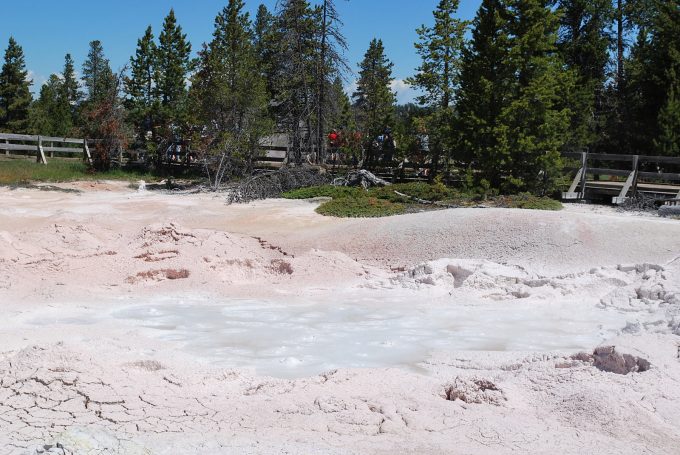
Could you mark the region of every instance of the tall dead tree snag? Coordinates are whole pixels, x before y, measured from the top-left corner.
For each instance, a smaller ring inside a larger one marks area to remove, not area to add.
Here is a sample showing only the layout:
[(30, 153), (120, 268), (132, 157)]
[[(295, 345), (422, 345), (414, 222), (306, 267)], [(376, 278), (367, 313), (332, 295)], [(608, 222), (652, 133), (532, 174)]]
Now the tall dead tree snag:
[(324, 0), (321, 5), (314, 7), (306, 0), (284, 0), (279, 3), (276, 31), (278, 45), (277, 52), (275, 77), (276, 105), (276, 115), (279, 126), (289, 135), (289, 144), (288, 163), (300, 165), (304, 160), (305, 155), (315, 156), (315, 160), (322, 162), (325, 158), (325, 137), (328, 117), (332, 107), (328, 100), (329, 89), (336, 78), (344, 72), (347, 67), (342, 54), (347, 46), (340, 30), (341, 23), (333, 0)]
[(278, 46), (276, 56), (276, 74), (275, 79), (277, 120), (281, 128), (288, 134), (289, 140), (288, 162), (292, 164), (302, 164), (304, 154), (310, 152), (310, 146), (314, 93), (313, 86), (315, 62), (315, 24), (313, 11), (306, 0), (285, 0), (280, 3), (276, 29)]
[[(343, 24), (337, 10), (335, 0), (324, 0), (320, 8), (321, 23), (320, 28), (320, 45), (317, 80), (318, 99), (316, 113), (316, 147), (318, 162), (325, 162), (327, 158), (327, 150), (325, 137), (328, 127), (329, 114), (338, 108), (332, 103), (336, 100), (328, 100), (327, 94), (334, 81), (349, 69), (343, 54), (347, 49), (347, 44), (341, 29)], [(332, 125), (333, 129), (339, 125)]]

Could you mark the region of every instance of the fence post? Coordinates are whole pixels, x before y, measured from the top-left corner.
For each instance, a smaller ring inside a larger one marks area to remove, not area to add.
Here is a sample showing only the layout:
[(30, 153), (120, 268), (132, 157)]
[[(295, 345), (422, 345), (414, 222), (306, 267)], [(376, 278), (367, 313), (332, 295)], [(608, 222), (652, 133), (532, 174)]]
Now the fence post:
[[(10, 151), (8, 146), (5, 151), (5, 155), (8, 156), (10, 155)], [(9, 145), (9, 140), (7, 139), (5, 139), (5, 144)]]
[(582, 153), (582, 170), (583, 170), (581, 178), (581, 187), (582, 199), (586, 198), (587, 173), (587, 172), (588, 151)]
[[(50, 158), (53, 158), (54, 156), (54, 151), (52, 150), (50, 150)], [(53, 149), (54, 147), (54, 143), (52, 140), (50, 143), (50, 148)]]
[(631, 194), (635, 194), (637, 191), (638, 176), (639, 168), (639, 155), (635, 155), (633, 159), (633, 165), (632, 170), (634, 173), (634, 177), (631, 190)]
[(38, 163), (47, 164), (46, 158), (45, 157), (43, 148), (42, 143), (42, 137), (38, 135), (37, 156), (37, 161)]
[(88, 139), (84, 137), (83, 142), (83, 152), (84, 156), (83, 158), (87, 160), (89, 165), (92, 166), (93, 163), (88, 145)]

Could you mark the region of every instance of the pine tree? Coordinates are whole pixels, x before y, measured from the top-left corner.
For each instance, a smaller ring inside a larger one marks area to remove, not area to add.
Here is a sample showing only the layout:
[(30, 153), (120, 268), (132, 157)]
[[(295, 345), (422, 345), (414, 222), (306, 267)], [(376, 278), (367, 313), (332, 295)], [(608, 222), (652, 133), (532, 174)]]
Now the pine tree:
[(430, 128), (430, 136), (436, 139), (433, 142), (434, 154), (432, 159), (433, 171), (430, 175), (434, 176), (438, 172), (439, 158), (444, 149), (450, 149), (444, 142), (450, 142), (450, 135), (449, 127), (453, 119), (453, 112), (454, 96), (459, 84), (461, 56), (464, 45), (464, 37), (467, 26), (467, 22), (454, 17), (457, 11), (459, 4), (458, 0), (441, 0), (433, 13), (434, 17), (434, 27), (421, 26), (417, 31), (420, 40), (414, 45), (422, 61), (417, 74), (406, 81), (425, 93), (417, 98), (421, 105), (432, 107), (434, 111), (432, 118), (434, 128)]
[(617, 153), (634, 153), (638, 150), (649, 150), (656, 133), (656, 119), (659, 112), (651, 101), (654, 97), (650, 95), (654, 90), (650, 78), (649, 69), (653, 67), (653, 59), (648, 29), (641, 29), (630, 51), (630, 55), (626, 59), (626, 79), (625, 90), (620, 91), (617, 85), (613, 84), (608, 87), (608, 99), (611, 111), (608, 121), (606, 138), (611, 150)]
[(31, 82), (26, 71), (23, 50), (11, 36), (4, 57), (4, 62), (0, 76), (0, 131), (15, 133), (26, 133), (29, 128), (29, 110), (32, 98), (30, 91)]
[[(183, 123), (186, 112), (187, 79), (190, 69), (190, 58), (191, 46), (181, 28), (177, 23), (174, 11), (171, 9), (164, 21), (163, 28), (159, 37), (158, 56), (158, 91), (162, 108), (164, 126), (171, 129), (179, 127)], [(166, 131), (167, 135), (171, 131)]]
[(30, 115), (31, 130), (35, 134), (62, 137), (66, 137), (70, 133), (73, 126), (71, 114), (71, 107), (68, 100), (65, 95), (64, 82), (57, 74), (52, 74), (46, 83), (41, 87), (40, 96), (31, 106)]
[(114, 76), (107, 93), (103, 94), (96, 103), (89, 103), (84, 111), (84, 132), (86, 137), (98, 139), (92, 151), (93, 163), (93, 169), (97, 171), (107, 171), (111, 169), (115, 158), (127, 146), (128, 136), (125, 120), (126, 114), (118, 93), (121, 89), (121, 76)]
[(315, 136), (313, 129), (314, 117), (316, 110), (314, 105), (316, 101), (315, 70), (317, 63), (317, 19), (307, 0), (283, 0), (279, 4), (276, 35), (278, 50), (276, 54), (276, 73), (274, 87), (277, 121), (289, 135), (289, 162), (301, 164), (304, 152), (310, 153)]
[(452, 106), (457, 86), (458, 88), (461, 56), (464, 44), (464, 36), (468, 22), (455, 18), (459, 4), (458, 0), (441, 0), (433, 13), (434, 17), (434, 27), (421, 26), (417, 31), (420, 40), (415, 44), (417, 52), (421, 56), (422, 63), (417, 69), (417, 74), (407, 80), (411, 84), (425, 93), (417, 98), (420, 105), (437, 107), (447, 109)]
[(87, 97), (82, 108), (82, 134), (87, 138), (96, 138), (97, 142), (92, 150), (93, 162), (93, 169), (99, 171), (108, 171), (111, 167), (113, 157), (123, 149), (127, 142), (127, 130), (124, 121), (126, 114), (119, 96), (121, 85), (121, 76), (113, 73), (110, 67), (108, 59), (105, 58), (102, 46), (99, 41), (91, 41), (87, 60), (83, 65), (83, 80), (87, 89)]
[(660, 111), (658, 117), (658, 122), (659, 134), (657, 138), (654, 142), (656, 152), (661, 155), (676, 156), (680, 156), (680, 82), (676, 79), (670, 89), (668, 94), (668, 98), (665, 104)]
[(268, 35), (270, 35), (274, 26), (275, 18), (273, 14), (268, 9), (265, 4), (260, 4), (257, 11), (253, 26), (253, 42), (256, 53), (261, 60), (264, 60), (269, 43), (267, 43)]
[[(615, 150), (619, 153), (634, 153), (642, 146), (649, 147), (652, 135), (637, 128), (644, 128), (645, 116), (644, 100), (639, 98), (640, 78), (634, 75), (635, 71), (640, 69), (640, 65), (635, 61), (635, 55), (642, 56), (647, 45), (646, 41), (658, 0), (612, 0), (614, 13), (613, 29), (616, 35), (614, 49), (616, 58), (612, 80), (607, 89), (607, 109), (610, 113), (607, 117), (607, 126), (605, 130), (603, 146), (605, 150)], [(638, 31), (638, 38), (631, 40), (636, 43), (630, 47), (628, 38)], [(662, 2), (677, 4), (670, 0), (662, 0), (658, 3)]]
[(562, 57), (568, 68), (575, 71), (577, 79), (576, 90), (571, 94), (569, 103), (572, 108), (571, 133), (569, 148), (579, 150), (587, 147), (592, 150), (597, 147), (604, 127), (606, 113), (604, 104), (605, 86), (607, 79), (607, 68), (610, 60), (609, 52), (612, 42), (608, 29), (614, 15), (611, 0), (561, 0), (559, 4), (560, 20), (560, 37), (558, 46)]
[(265, 78), (267, 91), (269, 97), (273, 97), (275, 81), (277, 46), (278, 41), (277, 36), (276, 19), (274, 15), (269, 11), (265, 5), (261, 4), (259, 6), (253, 26), (253, 41), (255, 53), (258, 59), (258, 66), (260, 74)]
[(555, 179), (560, 176), (562, 163), (560, 153), (568, 139), (570, 118), (572, 113), (564, 101), (573, 90), (575, 82), (572, 72), (563, 70), (564, 64), (557, 52), (558, 17), (547, 0), (512, 0), (511, 9), (515, 19), (510, 25), (511, 37), (510, 57), (508, 63), (516, 76), (511, 104), (500, 115), (498, 133), (505, 155), (511, 158), (510, 172), (504, 186), (511, 190), (525, 190), (542, 193), (554, 190)]
[(630, 107), (632, 125), (628, 125), (632, 152), (643, 153), (656, 149), (659, 153), (668, 153), (675, 148), (667, 143), (670, 137), (668, 129), (673, 126), (678, 83), (680, 85), (680, 10), (675, 2), (667, 0), (656, 0), (654, 13), (649, 15), (645, 27), (640, 30), (637, 41), (631, 52), (631, 56), (628, 63), (628, 89), (626, 102)]
[(115, 88), (115, 77), (109, 63), (109, 60), (105, 58), (103, 48), (100, 41), (97, 40), (90, 42), (90, 47), (87, 59), (83, 65), (83, 74), (82, 78), (87, 91), (87, 103), (96, 103), (109, 96), (110, 92)]
[(229, 0), (228, 4), (215, 19), (215, 28), (212, 41), (200, 54), (198, 70), (192, 81), (191, 97), (199, 124), (203, 125), (203, 132), (211, 138), (210, 147), (219, 151), (240, 154), (250, 164), (257, 148), (259, 138), (267, 126), (267, 100), (264, 77), (258, 73), (258, 62), (248, 13), (244, 11), (244, 0)]
[(156, 114), (159, 108), (157, 84), (159, 77), (157, 70), (157, 50), (151, 26), (148, 26), (143, 37), (138, 40), (135, 55), (130, 58), (131, 77), (125, 78), (125, 90), (128, 97), (126, 101), (129, 118), (136, 132), (138, 145), (145, 149), (152, 144), (147, 143), (147, 132), (155, 133)]
[(339, 129), (346, 131), (354, 131), (356, 127), (350, 99), (345, 91), (342, 80), (338, 75), (333, 82), (330, 88), (330, 93), (328, 109), (328, 121), (330, 128)]
[(374, 146), (374, 139), (383, 133), (385, 129), (392, 126), (394, 112), (395, 96), (391, 89), (393, 63), (386, 57), (382, 40), (373, 39), (362, 61), (359, 65), (359, 79), (357, 83), (357, 88), (353, 95), (354, 105), (357, 112), (358, 122), (361, 130), (365, 135), (366, 160), (369, 165), (375, 160), (377, 151)]
[(61, 87), (63, 92), (61, 96), (65, 99), (69, 107), (70, 119), (72, 125), (75, 126), (78, 122), (78, 111), (79, 105), (82, 99), (82, 96), (75, 72), (75, 68), (73, 60), (70, 54), (66, 54), (62, 74), (63, 82)]
[(456, 154), (452, 157), (464, 165), (476, 169), (480, 172), (473, 175), (476, 181), (500, 189), (504, 174), (510, 163), (509, 151), (499, 143), (498, 130), (501, 114), (508, 106), (515, 77), (512, 66), (508, 65), (510, 49), (510, 37), (507, 25), (510, 21), (510, 13), (504, 0), (483, 0), (473, 22), (471, 43), (463, 50), (460, 84), (457, 106), (458, 113), (454, 129), (458, 132)]

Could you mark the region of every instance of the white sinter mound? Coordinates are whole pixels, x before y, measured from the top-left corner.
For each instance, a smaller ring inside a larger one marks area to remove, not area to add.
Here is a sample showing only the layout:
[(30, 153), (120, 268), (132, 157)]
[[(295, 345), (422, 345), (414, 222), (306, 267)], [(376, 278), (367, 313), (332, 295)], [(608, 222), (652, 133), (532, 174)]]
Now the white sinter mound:
[(520, 453), (600, 454), (677, 453), (680, 434), (680, 222), (620, 214), (605, 208), (570, 206), (558, 213), (488, 209), (447, 210), (373, 220), (340, 220), (318, 216), (309, 202), (270, 200), (242, 206), (225, 206), (223, 198), (210, 195), (165, 195), (108, 182), (65, 185), (83, 193), (0, 189), (0, 344), (0, 453), (464, 453), (487, 454)]

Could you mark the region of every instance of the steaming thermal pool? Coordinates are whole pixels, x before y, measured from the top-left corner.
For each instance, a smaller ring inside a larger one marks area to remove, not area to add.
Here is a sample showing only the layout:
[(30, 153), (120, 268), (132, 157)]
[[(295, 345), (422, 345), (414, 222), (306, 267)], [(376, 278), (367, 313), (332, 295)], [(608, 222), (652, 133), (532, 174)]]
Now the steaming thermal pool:
[(31, 318), (28, 323), (41, 326), (111, 324), (134, 328), (145, 336), (165, 341), (201, 360), (226, 368), (239, 367), (254, 368), (258, 374), (280, 377), (299, 377), (317, 374), (335, 368), (400, 366), (414, 369), (432, 353), (439, 351), (539, 351), (590, 349), (625, 326), (626, 316), (614, 310), (605, 310), (586, 303), (512, 300), (457, 303), (449, 301), (429, 301), (411, 296), (382, 298), (364, 296), (349, 300), (345, 296), (334, 301), (327, 297), (313, 301), (284, 301), (240, 300), (216, 304), (203, 300), (165, 299), (143, 304), (119, 305), (106, 314), (93, 310), (80, 310), (72, 314), (53, 311)]

